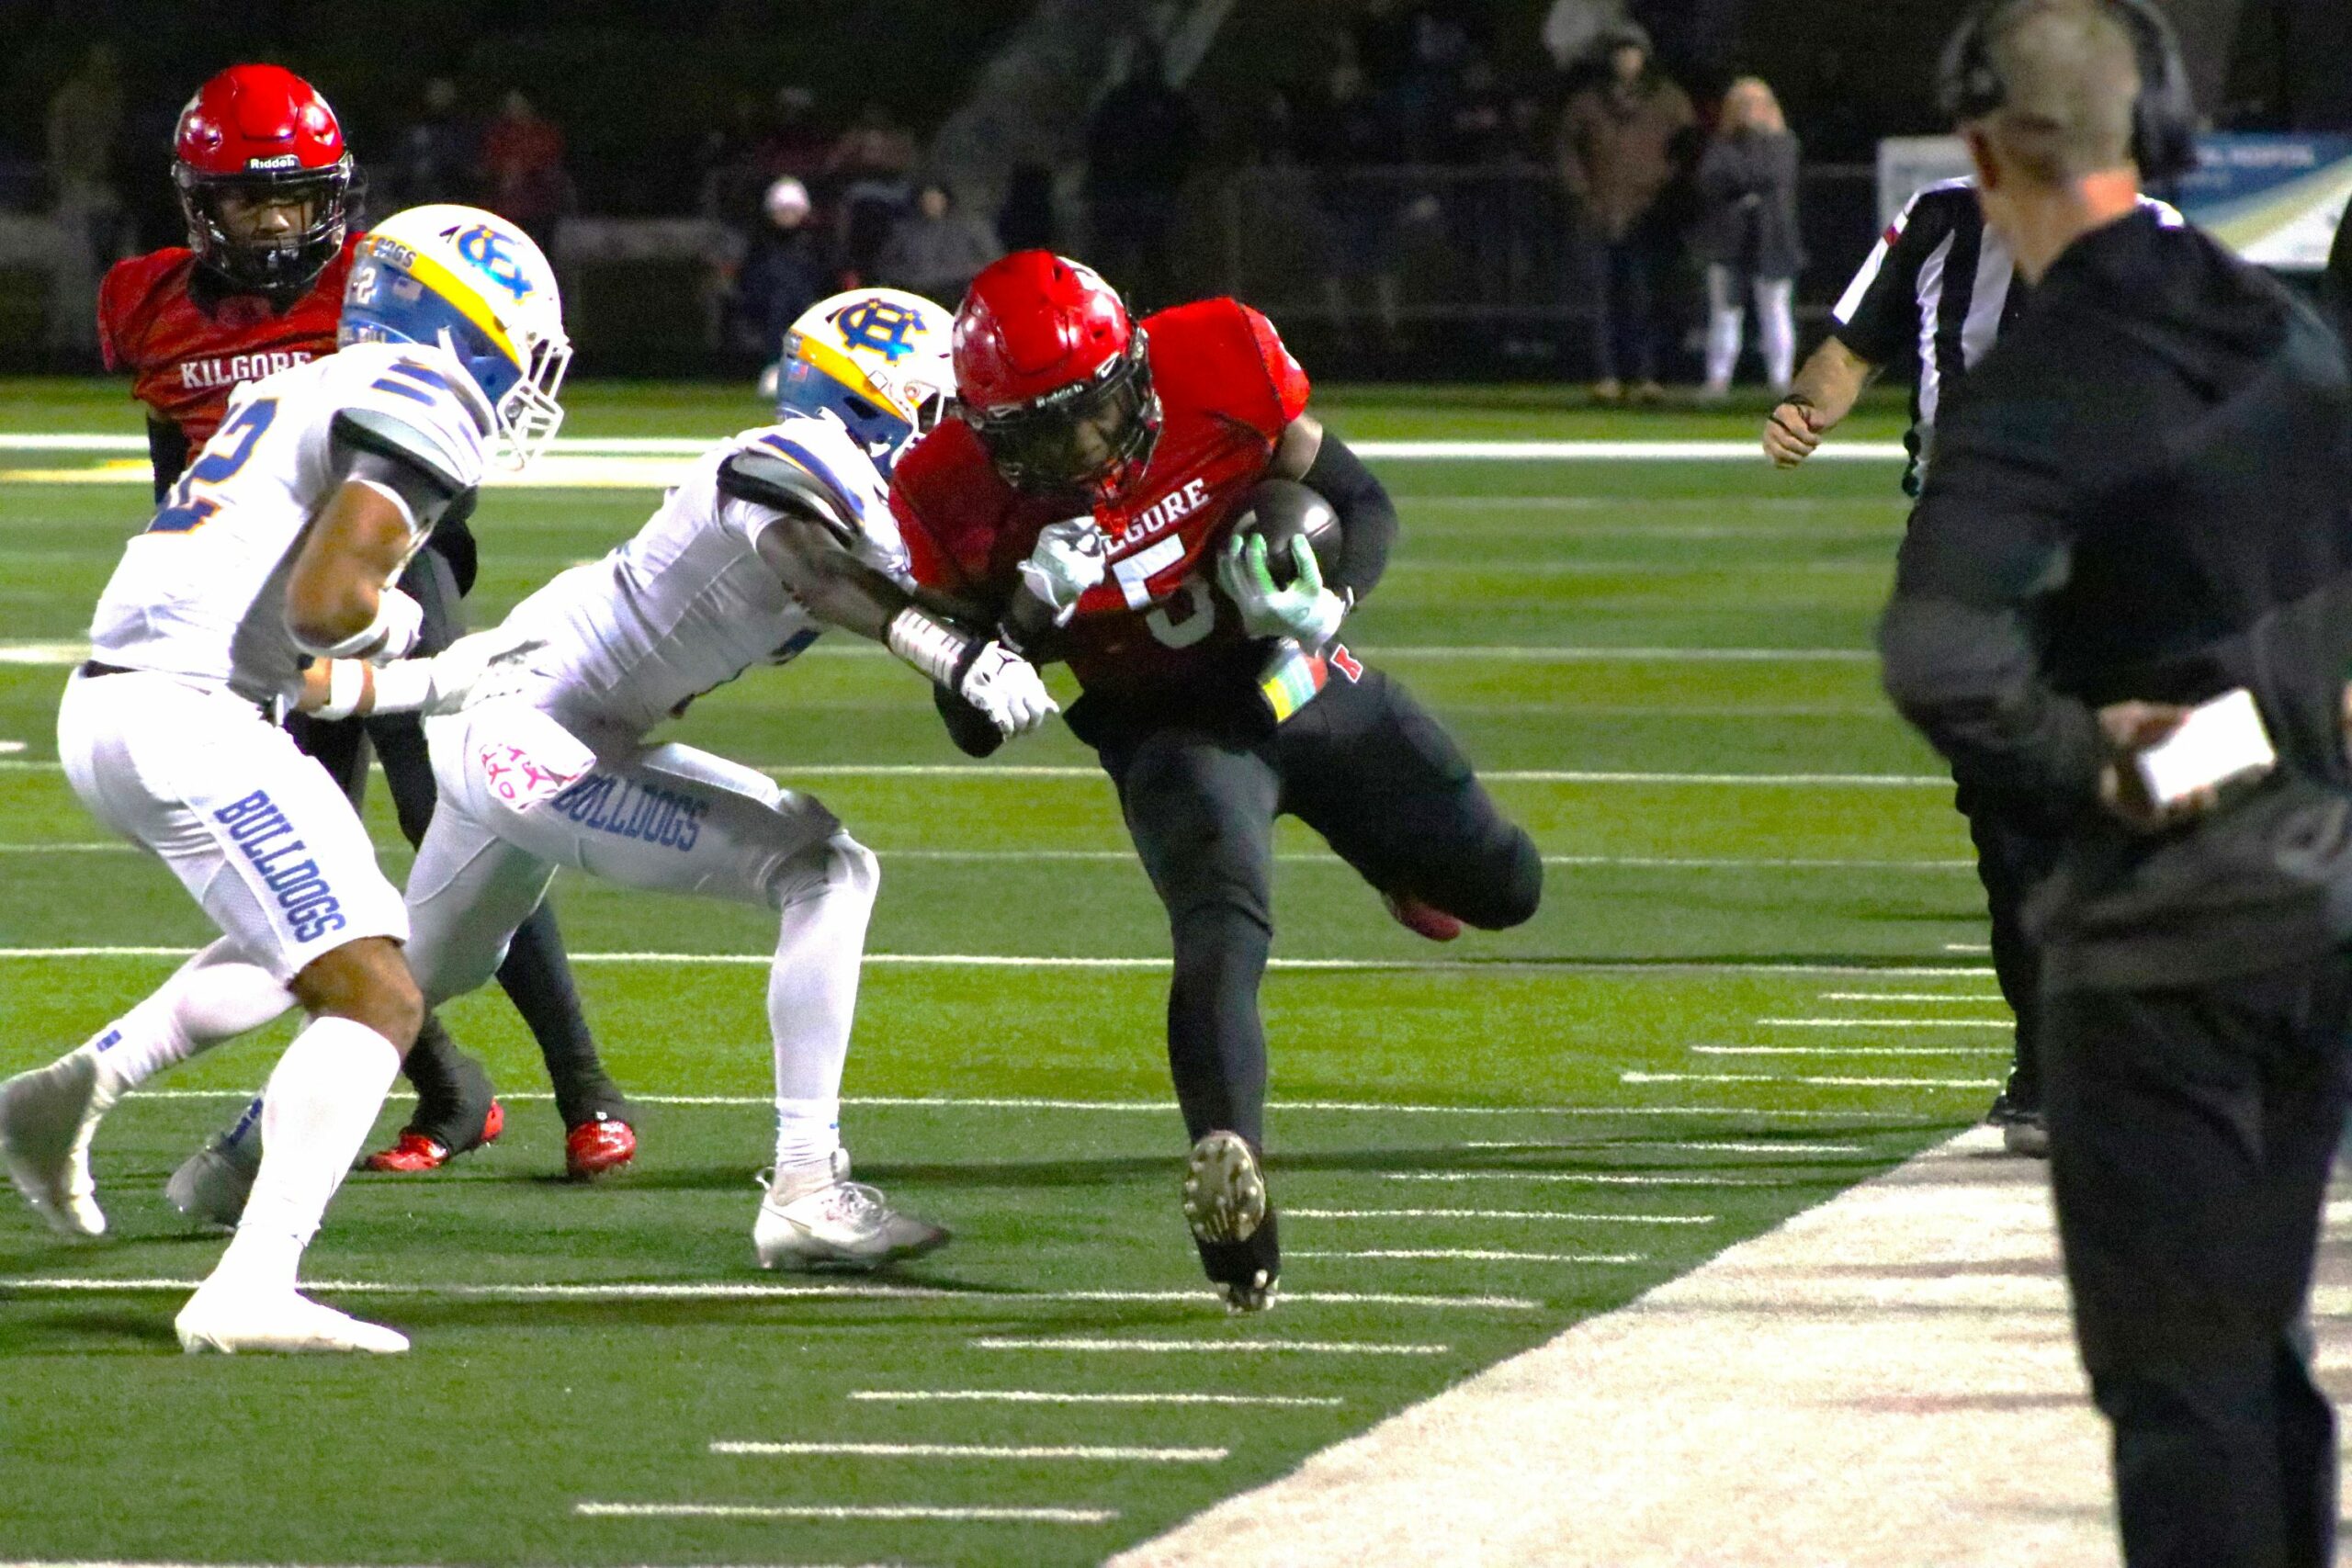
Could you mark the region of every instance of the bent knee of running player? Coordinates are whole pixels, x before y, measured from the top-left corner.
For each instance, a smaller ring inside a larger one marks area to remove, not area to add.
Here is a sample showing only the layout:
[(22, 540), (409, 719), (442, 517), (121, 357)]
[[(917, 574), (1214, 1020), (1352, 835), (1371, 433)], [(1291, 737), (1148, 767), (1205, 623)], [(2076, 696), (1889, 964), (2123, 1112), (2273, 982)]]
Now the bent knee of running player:
[(1383, 894), (1413, 896), (1481, 930), (1509, 929), (1531, 919), (1541, 903), (1544, 865), (1532, 838), (1500, 811), (1453, 738), (1400, 683), (1368, 667), (1352, 682), (1339, 676), (1279, 734), (1289, 808), (1325, 837), (1332, 849)]

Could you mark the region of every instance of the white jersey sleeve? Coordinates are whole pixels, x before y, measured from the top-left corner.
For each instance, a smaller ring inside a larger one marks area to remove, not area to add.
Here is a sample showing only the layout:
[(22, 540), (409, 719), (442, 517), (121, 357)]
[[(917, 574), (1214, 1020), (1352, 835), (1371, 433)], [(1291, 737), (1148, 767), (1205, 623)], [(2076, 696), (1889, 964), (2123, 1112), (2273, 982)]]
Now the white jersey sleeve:
[(258, 703), (298, 695), (304, 657), (284, 625), (285, 583), (303, 532), (340, 485), (356, 431), (384, 452), (461, 490), (472, 488), (481, 474), (481, 394), (451, 356), (436, 346), (360, 344), (234, 389), (220, 429), (192, 460), (141, 534), (130, 540), (98, 604), (92, 624), (93, 654), (105, 663), (175, 675), (198, 684), (225, 686)]
[(531, 667), (542, 678), (534, 697), (582, 734), (639, 736), (701, 694), (762, 663), (784, 663), (814, 643), (825, 626), (808, 613), (757, 549), (759, 536), (776, 521), (779, 508), (726, 493), (720, 486), (721, 468), (744, 453), (788, 464), (791, 498), (821, 506), (850, 534), (854, 553), (879, 570), (903, 577), (907, 558), (887, 502), (887, 484), (867, 457), (834, 421), (798, 417), (736, 435), (702, 455), (636, 536), (601, 560), (567, 570), (515, 608), (507, 624), (545, 640)]

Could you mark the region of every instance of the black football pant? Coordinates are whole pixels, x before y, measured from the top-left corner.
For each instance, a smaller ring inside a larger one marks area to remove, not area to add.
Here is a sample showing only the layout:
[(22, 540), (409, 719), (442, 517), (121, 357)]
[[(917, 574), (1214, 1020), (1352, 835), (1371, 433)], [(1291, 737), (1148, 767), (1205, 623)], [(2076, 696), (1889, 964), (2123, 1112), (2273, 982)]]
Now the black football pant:
[[(560, 1111), (569, 1127), (603, 1112), (626, 1119), (627, 1102), (606, 1073), (584, 1020), (553, 911), (544, 904), (517, 932), (497, 978), (541, 1048)], [(357, 807), (365, 797), (370, 749), (382, 763), (402, 835), (417, 845), (429, 825), (437, 794), (421, 719), (412, 713), (324, 723), (294, 715), (287, 725), (298, 745), (322, 764)], [(479, 1066), (460, 1052), (436, 1018), (429, 1015), (403, 1066), (420, 1098), (413, 1128), (454, 1149), (469, 1148), (479, 1136), (489, 1081)], [(464, 632), (461, 599), (449, 563), (429, 547), (419, 552), (399, 582), (425, 611), (417, 652), (437, 652)]]
[(2007, 1093), (2021, 1109), (2040, 1110), (2042, 1100), (2040, 1041), (2043, 1029), (2040, 952), (2025, 932), (2023, 906), (2055, 870), (2063, 844), (2061, 834), (2032, 804), (1963, 784), (1958, 789), (1954, 803), (1968, 823), (1989, 913), (1991, 959), (1999, 988), (2016, 1021), (2014, 1058)]
[(2346, 1025), (2352, 1010), (2352, 966), (2336, 955), (2178, 990), (2052, 992), (2046, 998), (2045, 1084), (2054, 1196), (2080, 1348), (2097, 1404), (2110, 1420), (2124, 1554), (2131, 1568), (2320, 1567), (2333, 1562), (2337, 1464), (2333, 1409), (2311, 1376), (2308, 1300), (2327, 1176), (2346, 1119)]
[(1116, 786), (1136, 848), (1169, 915), (1175, 964), (1169, 1007), (1169, 1051), (1176, 1090), (1191, 1137), (1229, 1129), (1262, 1148), (1267, 1066), (1257, 995), (1271, 947), (1273, 821), (1286, 812), (1309, 824), (1378, 891), (1412, 896), (1484, 930), (1516, 926), (1533, 915), (1541, 895), (1542, 862), (1530, 837), (1502, 816), (1448, 734), (1399, 685), (1367, 667), (1356, 682), (1334, 669), (1326, 690), (1271, 734), (1176, 722), (1102, 736), (1098, 755)]

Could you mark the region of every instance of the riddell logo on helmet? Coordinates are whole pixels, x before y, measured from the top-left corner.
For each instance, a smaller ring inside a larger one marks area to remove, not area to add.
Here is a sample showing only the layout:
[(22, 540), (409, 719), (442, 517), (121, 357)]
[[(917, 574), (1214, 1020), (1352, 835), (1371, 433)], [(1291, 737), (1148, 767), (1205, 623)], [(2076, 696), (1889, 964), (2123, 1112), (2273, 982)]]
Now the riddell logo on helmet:
[(249, 172), (258, 172), (291, 169), (301, 167), (299, 154), (289, 152), (281, 154), (249, 159), (246, 167)]

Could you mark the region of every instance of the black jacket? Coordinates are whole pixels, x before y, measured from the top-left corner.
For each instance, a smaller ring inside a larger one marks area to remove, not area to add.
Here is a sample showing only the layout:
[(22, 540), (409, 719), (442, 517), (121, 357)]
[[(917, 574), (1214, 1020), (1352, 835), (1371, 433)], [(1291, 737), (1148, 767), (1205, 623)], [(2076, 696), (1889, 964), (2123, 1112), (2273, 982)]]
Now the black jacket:
[[(2313, 313), (2202, 233), (2142, 211), (2086, 235), (2061, 255), (1962, 391), (1938, 433), (1936, 460), (1899, 557), (1895, 593), (1880, 631), (1886, 690), (1968, 783), (2036, 796), (2070, 823), (2062, 869), (2028, 913), (2045, 942), (2048, 985), (2127, 988), (2194, 983), (2314, 957), (2334, 942), (2324, 863), (2352, 840), (2340, 703), (2352, 654), (2352, 399), (2343, 347)], [(2125, 698), (2190, 705), (2241, 685), (2251, 689), (2281, 761), (2275, 773), (2193, 823), (2156, 835), (2134, 835), (2097, 805), (2103, 754), (2094, 710)]]
[(1792, 133), (1745, 131), (1712, 139), (1700, 158), (1696, 175), (1702, 203), (1692, 246), (1701, 263), (1745, 270), (1767, 279), (1794, 278), (1805, 264), (1795, 205), (1801, 147)]

